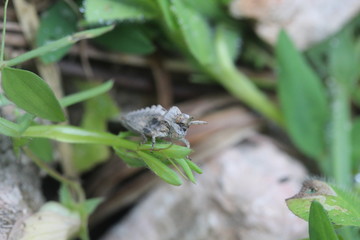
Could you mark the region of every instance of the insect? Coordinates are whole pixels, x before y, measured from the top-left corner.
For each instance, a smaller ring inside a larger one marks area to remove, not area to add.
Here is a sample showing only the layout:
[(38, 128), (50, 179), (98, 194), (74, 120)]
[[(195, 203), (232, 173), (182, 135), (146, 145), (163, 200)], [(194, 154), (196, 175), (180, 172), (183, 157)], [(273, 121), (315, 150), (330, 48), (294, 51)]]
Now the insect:
[(147, 141), (147, 137), (151, 137), (152, 145), (153, 149), (157, 138), (166, 138), (175, 139), (183, 142), (190, 149), (190, 143), (185, 138), (188, 128), (192, 125), (206, 124), (206, 121), (201, 121), (193, 120), (193, 117), (189, 116), (188, 114), (182, 113), (178, 107), (174, 106), (167, 110), (159, 105), (153, 105), (153, 106), (138, 110), (130, 112), (121, 117), (121, 121), (124, 127), (133, 132), (140, 134), (143, 138), (145, 143)]

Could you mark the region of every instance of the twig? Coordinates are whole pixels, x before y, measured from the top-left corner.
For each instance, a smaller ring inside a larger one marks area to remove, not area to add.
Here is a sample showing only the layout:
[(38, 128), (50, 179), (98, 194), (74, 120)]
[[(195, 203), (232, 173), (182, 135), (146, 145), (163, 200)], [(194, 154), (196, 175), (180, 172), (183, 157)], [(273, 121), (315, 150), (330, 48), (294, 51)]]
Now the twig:
[(158, 56), (154, 55), (152, 55), (149, 59), (149, 64), (153, 74), (155, 81), (156, 90), (157, 96), (157, 102), (161, 105), (167, 108), (171, 107), (173, 104), (173, 91), (172, 89), (170, 76), (168, 72), (164, 69), (163, 64), (161, 60)]
[(7, 13), (8, 0), (5, 1), (4, 12), (3, 24), (2, 37), (1, 41), (0, 58), (0, 62), (3, 62), (4, 58), (5, 41), (6, 33), (6, 19), (7, 21), (6, 17)]

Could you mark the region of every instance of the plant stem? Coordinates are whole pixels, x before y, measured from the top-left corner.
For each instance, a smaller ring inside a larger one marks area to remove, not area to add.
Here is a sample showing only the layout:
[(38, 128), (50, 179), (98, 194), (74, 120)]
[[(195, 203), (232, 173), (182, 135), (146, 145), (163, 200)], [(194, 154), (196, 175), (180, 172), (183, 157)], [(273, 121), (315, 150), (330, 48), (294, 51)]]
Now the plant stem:
[(228, 91), (257, 111), (276, 124), (281, 127), (284, 125), (281, 113), (277, 107), (268, 99), (266, 95), (259, 90), (252, 81), (239, 71), (237, 69), (232, 58), (227, 45), (228, 41), (226, 41), (226, 28), (219, 24), (215, 38), (215, 46), (216, 56), (218, 57), (216, 66), (207, 67), (206, 70), (212, 74)]
[[(86, 200), (85, 194), (82, 188), (78, 182), (76, 181), (70, 180), (64, 177), (60, 174), (46, 165), (43, 161), (36, 156), (29, 148), (25, 147), (24, 150), (26, 154), (30, 157), (37, 166), (43, 170), (44, 170), (52, 177), (58, 181), (64, 184), (68, 185), (75, 191), (77, 200), (80, 204)], [(82, 213), (81, 214), (81, 221), (80, 232), (80, 236), (82, 240), (88, 240), (90, 239), (87, 226), (88, 222), (88, 220), (87, 216)]]
[(331, 123), (330, 148), (330, 154), (332, 163), (331, 166), (331, 174), (334, 178), (337, 184), (347, 187), (350, 187), (352, 182), (351, 159), (351, 123), (350, 100), (347, 89), (340, 83), (335, 80), (330, 80), (332, 85), (330, 90), (332, 93), (333, 98), (332, 102)]
[(283, 126), (283, 122), (281, 114), (279, 110), (263, 93), (259, 91), (256, 87), (245, 75), (240, 72), (233, 65), (232, 69), (227, 67), (223, 72), (219, 74), (218, 78), (226, 89), (236, 97), (240, 99), (257, 111), (272, 121), (276, 124), (281, 127)]
[(26, 154), (27, 155), (28, 155), (39, 168), (45, 170), (47, 173), (48, 174), (55, 179), (60, 182), (69, 185), (73, 185), (73, 182), (70, 180), (64, 177), (60, 174), (51, 168), (49, 167), (31, 151), (28, 147), (25, 147), (23, 148)]
[(72, 189), (76, 191), (76, 194), (79, 201), (83, 201), (85, 200), (85, 196), (83, 191), (78, 182), (71, 180), (68, 179), (62, 176), (62, 175), (51, 168), (35, 155), (28, 147), (23, 147), (24, 151), (40, 169), (44, 170), (48, 174), (55, 179), (60, 182), (67, 185), (71, 186)]
[(5, 42), (6, 32), (6, 28), (7, 12), (8, 0), (6, 0), (5, 3), (4, 8), (4, 12), (3, 27), (1, 43), (0, 56), (0, 62), (3, 62), (4, 58)]

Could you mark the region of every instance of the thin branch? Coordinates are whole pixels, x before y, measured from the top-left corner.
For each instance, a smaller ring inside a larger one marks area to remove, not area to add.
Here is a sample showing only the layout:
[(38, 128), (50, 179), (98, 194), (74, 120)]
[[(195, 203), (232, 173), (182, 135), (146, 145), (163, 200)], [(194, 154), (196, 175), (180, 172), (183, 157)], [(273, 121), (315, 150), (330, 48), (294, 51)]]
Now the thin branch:
[(1, 63), (4, 59), (5, 42), (6, 30), (6, 26), (7, 12), (8, 0), (5, 1), (4, 12), (3, 28), (2, 35), (1, 45), (0, 54), (0, 61)]

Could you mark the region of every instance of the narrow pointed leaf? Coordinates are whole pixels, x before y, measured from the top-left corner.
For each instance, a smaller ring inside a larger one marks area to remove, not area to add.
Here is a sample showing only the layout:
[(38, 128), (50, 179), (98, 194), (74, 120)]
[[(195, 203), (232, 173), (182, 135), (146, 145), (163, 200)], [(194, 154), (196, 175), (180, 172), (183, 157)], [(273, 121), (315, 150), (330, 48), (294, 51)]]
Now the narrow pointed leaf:
[(191, 182), (195, 183), (196, 181), (193, 174), (191, 169), (185, 159), (181, 159), (177, 158), (178, 159), (174, 159), (176, 163), (180, 165), (184, 172), (187, 177), (189, 178)]
[(22, 135), (24, 137), (38, 137), (51, 139), (60, 141), (64, 142), (75, 143), (100, 144), (108, 145), (112, 146), (121, 145), (130, 145), (135, 148), (137, 147), (135, 143), (131, 143), (131, 142), (120, 138), (115, 135), (109, 133), (96, 131), (92, 130), (88, 130), (77, 127), (62, 125), (44, 125), (40, 126), (32, 126), (27, 129)]
[(113, 81), (108, 81), (98, 86), (73, 94), (72, 94), (61, 99), (60, 102), (61, 106), (65, 107), (84, 101), (104, 93), (108, 91), (112, 88), (113, 84)]
[(12, 137), (18, 137), (20, 134), (20, 126), (17, 124), (3, 118), (0, 118), (0, 134), (1, 134)]
[(114, 147), (114, 148), (116, 155), (120, 157), (128, 166), (133, 167), (142, 167), (146, 166), (146, 163), (134, 152), (127, 151), (127, 150), (122, 148)]
[(313, 201), (310, 208), (309, 225), (309, 232), (310, 240), (338, 240), (338, 238), (332, 225), (328, 217), (326, 212), (323, 207), (319, 202), (315, 201)]
[(94, 212), (97, 207), (104, 201), (104, 198), (98, 197), (100, 198), (95, 198), (87, 199), (83, 204), (83, 208), (85, 212), (86, 212), (88, 216), (89, 215)]
[(48, 43), (48, 44), (27, 52), (5, 62), (5, 63), (8, 67), (16, 65), (31, 59), (34, 58), (38, 57), (50, 52), (61, 48), (67, 46), (71, 45), (81, 40), (96, 37), (106, 32), (110, 31), (115, 27), (112, 25), (108, 26), (91, 29), (78, 32), (72, 35), (66, 36), (62, 38)]
[(173, 185), (178, 186), (182, 184), (181, 180), (174, 170), (173, 170), (165, 164), (161, 162), (162, 161), (150, 155), (140, 151), (139, 150), (138, 154), (144, 161), (149, 168), (151, 170), (158, 176), (166, 182)]
[(5, 67), (2, 72), (2, 85), (5, 92), (6, 96), (20, 108), (24, 109), (26, 111), (39, 117), (53, 121), (65, 121), (65, 116), (61, 108), (59, 103), (54, 94), (50, 88), (40, 77), (33, 73), (29, 71), (24, 70)]
[(194, 171), (199, 174), (202, 174), (203, 173), (202, 169), (195, 164), (195, 163), (188, 159), (185, 159), (190, 168)]
[(188, 7), (181, 1), (172, 1), (173, 6), (172, 9), (174, 12), (181, 30), (184, 39), (190, 52), (193, 56), (201, 65), (210, 67), (209, 66), (213, 64), (215, 60), (214, 45), (213, 40), (212, 31), (208, 23), (204, 17), (199, 13), (192, 9)]
[(140, 148), (140, 150), (145, 150), (152, 151), (153, 155), (160, 158), (164, 157), (167, 158), (185, 158), (190, 154), (192, 150), (186, 147), (173, 144), (168, 144), (156, 143), (154, 151), (152, 148), (151, 144), (143, 144)]
[(294, 45), (283, 30), (279, 36), (276, 48), (276, 52), (279, 69), (279, 81), (278, 88), (281, 105), (284, 115), (285, 123), (291, 138), (298, 147), (306, 154), (315, 158), (321, 156), (324, 150), (325, 140), (324, 134), (326, 121), (328, 113), (328, 107), (326, 97), (325, 90), (320, 80), (313, 71), (302, 56), (297, 50)]

